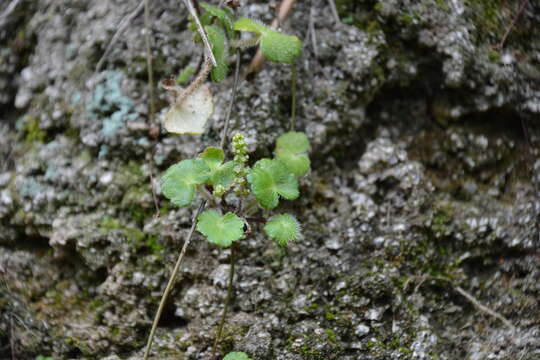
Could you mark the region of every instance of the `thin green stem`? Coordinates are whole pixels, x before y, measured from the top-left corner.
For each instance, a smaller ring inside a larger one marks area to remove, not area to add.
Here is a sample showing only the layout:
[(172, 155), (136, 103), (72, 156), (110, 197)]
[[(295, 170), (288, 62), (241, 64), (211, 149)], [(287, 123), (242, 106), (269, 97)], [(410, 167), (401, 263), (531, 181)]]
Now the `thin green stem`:
[(297, 72), (297, 68), (295, 63), (291, 63), (291, 94), (292, 98), (291, 103), (291, 112), (290, 127), (290, 131), (294, 131), (296, 127), (296, 92)]
[(173, 287), (176, 277), (178, 273), (187, 249), (190, 243), (194, 233), (196, 226), (197, 222), (197, 218), (206, 205), (206, 201), (202, 201), (200, 205), (196, 211), (193, 217), (192, 226), (188, 235), (185, 241), (170, 277), (168, 283), (162, 296), (160, 302), (156, 315), (155, 315), (150, 333), (147, 343), (143, 359), (147, 360), (149, 355), (156, 329), (165, 305), (169, 295)]
[(231, 261), (229, 273), (228, 286), (227, 296), (226, 300), (220, 321), (213, 346), (212, 353), (212, 359), (216, 359), (216, 353), (217, 349), (222, 333), (226, 318), (227, 313), (232, 297), (233, 290), (234, 270), (235, 266), (234, 243), (231, 247)]
[(144, 0), (144, 5), (145, 9), (144, 13), (145, 31), (146, 58), (147, 64), (148, 82), (149, 108), (149, 119), (151, 124), (155, 123), (154, 122), (155, 112), (155, 105), (154, 82), (153, 69), (151, 47), (151, 42), (150, 21), (149, 0)]

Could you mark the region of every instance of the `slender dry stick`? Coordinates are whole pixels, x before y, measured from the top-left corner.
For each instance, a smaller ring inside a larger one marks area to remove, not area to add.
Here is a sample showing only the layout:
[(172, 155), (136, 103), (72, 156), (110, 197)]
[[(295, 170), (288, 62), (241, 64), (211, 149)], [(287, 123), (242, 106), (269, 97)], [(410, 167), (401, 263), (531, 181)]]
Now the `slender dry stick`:
[(236, 98), (237, 88), (239, 81), (240, 66), (241, 54), (239, 50), (237, 52), (236, 59), (234, 79), (233, 83), (232, 96), (226, 116), (225, 123), (220, 143), (220, 147), (225, 150), (226, 142), (229, 129), (230, 125), (230, 120), (235, 101)]
[(314, 24), (314, 8), (313, 5), (310, 9), (310, 15), (308, 25), (308, 31), (310, 40), (311, 40), (313, 52), (316, 58), (318, 58), (318, 48), (317, 43), (316, 32)]
[(521, 4), (519, 9), (510, 25), (507, 29), (501, 41), (498, 46), (499, 49), (502, 50), (505, 42), (512, 29), (519, 18), (525, 7), (528, 3), (528, 0), (523, 0)]
[(155, 104), (154, 83), (153, 68), (152, 61), (151, 44), (150, 23), (150, 19), (149, 0), (144, 0), (145, 10), (144, 14), (145, 28), (145, 37), (146, 53), (148, 80), (148, 93), (150, 102), (149, 111), (149, 119), (151, 124), (155, 123), (154, 122), (155, 112)]
[[(441, 276), (431, 276), (426, 275), (422, 276), (419, 276), (420, 282), (415, 289), (415, 293), (421, 285), (428, 279), (444, 281), (449, 283), (454, 289), (454, 290), (460, 294), (473, 304), (477, 309), (499, 320), (512, 330), (515, 331), (516, 327), (507, 319), (499, 313), (489, 308), (481, 303), (471, 294), (459, 286), (455, 284), (451, 279)], [(407, 280), (406, 284), (407, 286), (408, 282)]]
[(235, 264), (234, 247), (234, 243), (231, 247), (231, 253), (230, 257), (231, 259), (231, 263), (229, 271), (228, 288), (226, 300), (222, 314), (217, 332), (215, 338), (212, 351), (212, 359), (215, 359), (218, 344), (221, 337), (226, 318), (227, 313), (230, 302), (232, 298), (233, 288), (234, 272)]
[(291, 91), (292, 97), (291, 104), (292, 110), (291, 108), (290, 130), (290, 131), (294, 131), (296, 127), (296, 90), (297, 72), (297, 68), (295, 63), (293, 62), (291, 65)]
[(454, 286), (454, 289), (472, 303), (476, 307), (481, 311), (493, 317), (498, 319), (502, 322), (508, 327), (515, 332), (515, 326), (507, 319), (502, 315), (495, 311), (482, 304), (477, 300), (469, 293), (462, 288), (458, 286)]
[(96, 65), (95, 72), (99, 72), (108, 56), (112, 50), (114, 46), (120, 37), (145, 6), (145, 0), (143, 0), (132, 12), (124, 17), (120, 23), (116, 32), (111, 39), (104, 53)]
[(328, 0), (328, 1), (331, 11), (332, 14), (336, 23), (339, 23), (340, 21), (340, 19), (335, 2), (334, 0)]
[(7, 7), (3, 13), (1, 14), (0, 15), (0, 27), (6, 21), (11, 14), (16, 8), (18, 4), (19, 4), (21, 0), (13, 0)]
[(218, 66), (214, 56), (212, 51), (212, 47), (210, 44), (206, 34), (195, 9), (192, 4), (191, 0), (183, 0), (190, 14), (194, 19), (199, 33), (201, 37), (207, 53), (207, 55), (210, 59), (213, 66)]
[(150, 333), (147, 343), (143, 359), (146, 360), (148, 359), (149, 354), (157, 326), (163, 310), (167, 299), (173, 287), (175, 279), (178, 273), (183, 260), (184, 256), (193, 236), (196, 226), (197, 222), (196, 220), (198, 216), (204, 208), (206, 204), (206, 200), (203, 200), (200, 205), (197, 209), (193, 217), (192, 226), (185, 241), (175, 265), (172, 272), (167, 285), (161, 299), (156, 315), (155, 315)]

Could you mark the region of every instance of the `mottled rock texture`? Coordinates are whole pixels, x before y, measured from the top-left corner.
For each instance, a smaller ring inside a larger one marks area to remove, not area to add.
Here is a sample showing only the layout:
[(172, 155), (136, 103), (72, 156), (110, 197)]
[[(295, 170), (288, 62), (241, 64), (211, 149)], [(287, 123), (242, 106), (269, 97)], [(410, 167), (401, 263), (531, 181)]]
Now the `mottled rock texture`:
[[(335, 0), (342, 23), (334, 23), (327, 0), (299, 1), (282, 29), (304, 40), (304, 52), (298, 63), (298, 128), (306, 132), (312, 143), (312, 171), (302, 183), (302, 199), (285, 205), (303, 223), (303, 236), (284, 253), (259, 232), (240, 242), (233, 301), (220, 351), (246, 351), (254, 360), (341, 359), (540, 359), (540, 156), (540, 5), (537, 1), (471, 0), (371, 1)], [(43, 0), (3, 0), (0, 5), (0, 359), (34, 359), (39, 355), (63, 359), (140, 359), (151, 321), (175, 258), (191, 225), (192, 208), (175, 208), (159, 195), (158, 176), (171, 164), (198, 153), (204, 146), (217, 144), (233, 79), (212, 87), (217, 107), (207, 132), (201, 136), (151, 135), (156, 124), (149, 123), (143, 15), (137, 16), (115, 46), (100, 72), (94, 69), (121, 20), (137, 6), (139, 1)], [(209, 359), (212, 341), (227, 292), (228, 252), (219, 250), (196, 235), (157, 332), (152, 359)], [(290, 68), (269, 62), (258, 75), (242, 81), (232, 121), (233, 132), (246, 133), (253, 160), (270, 154), (276, 137), (287, 130), (290, 112)], [(201, 46), (192, 42), (181, 0), (150, 1), (155, 75), (159, 81), (201, 62)], [(269, 24), (274, 16), (266, 1), (242, 1), (241, 13)], [(514, 329), (475, 307), (459, 289), (512, 322)], [(168, 96), (157, 87), (159, 118), (164, 115)], [(161, 216), (156, 217), (151, 188), (156, 188)], [(248, 49), (241, 58), (245, 67), (254, 53)], [(308, 33), (310, 16), (315, 29)]]

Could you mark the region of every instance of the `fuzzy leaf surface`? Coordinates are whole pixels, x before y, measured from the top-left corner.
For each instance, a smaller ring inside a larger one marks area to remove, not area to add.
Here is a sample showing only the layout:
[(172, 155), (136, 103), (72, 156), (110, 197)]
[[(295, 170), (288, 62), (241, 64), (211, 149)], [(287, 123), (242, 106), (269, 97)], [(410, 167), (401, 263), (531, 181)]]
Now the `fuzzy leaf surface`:
[(206, 25), (205, 29), (207, 33), (209, 41), (212, 46), (212, 51), (217, 62), (217, 66), (213, 67), (211, 73), (211, 77), (214, 82), (219, 82), (223, 80), (227, 75), (228, 71), (228, 66), (227, 62), (229, 54), (228, 53), (228, 48), (226, 42), (226, 37), (225, 33), (222, 28), (214, 25)]
[(235, 241), (239, 240), (244, 234), (244, 220), (230, 212), (222, 216), (216, 210), (206, 210), (198, 216), (197, 230), (208, 238), (208, 241), (222, 247), (228, 247)]
[(255, 33), (259, 35), (261, 35), (265, 32), (270, 29), (268, 28), (264, 25), (258, 22), (248, 18), (244, 17), (243, 17), (239, 19), (234, 23), (234, 30), (239, 31), (243, 31)]
[(284, 164), (276, 160), (267, 159), (263, 159), (258, 161), (248, 175), (248, 180), (251, 185), (251, 190), (262, 207), (266, 209), (273, 209), (278, 205), (280, 196), (286, 199), (291, 200), (296, 199), (299, 195), (298, 182), (294, 174), (290, 172)]
[(248, 357), (246, 353), (242, 352), (230, 352), (232, 353), (228, 353), (223, 359), (224, 360), (252, 360), (252, 359)]
[(300, 132), (289, 132), (277, 138), (275, 153), (276, 159), (284, 163), (290, 171), (294, 173), (295, 176), (299, 177), (304, 175), (310, 170), (310, 160), (307, 154), (310, 148), (309, 141), (304, 133)]
[(261, 41), (260, 45), (263, 56), (271, 61), (276, 62), (291, 64), (300, 56), (302, 49), (302, 43), (298, 37), (289, 35), (286, 35), (270, 29), (261, 37)]
[(298, 37), (284, 34), (274, 30), (256, 21), (243, 17), (236, 21), (234, 25), (234, 30), (251, 32), (261, 36), (260, 44), (261, 50), (264, 57), (271, 61), (290, 64), (301, 54), (302, 48), (302, 43)]
[(300, 225), (296, 218), (288, 214), (280, 214), (272, 217), (265, 225), (264, 230), (268, 236), (281, 246), (286, 246), (291, 241), (297, 239), (300, 233)]
[(210, 169), (204, 162), (202, 159), (187, 159), (169, 167), (161, 179), (161, 189), (164, 196), (171, 200), (172, 203), (180, 207), (190, 205), (195, 195), (196, 189), (196, 185), (201, 184), (207, 181), (210, 175)]

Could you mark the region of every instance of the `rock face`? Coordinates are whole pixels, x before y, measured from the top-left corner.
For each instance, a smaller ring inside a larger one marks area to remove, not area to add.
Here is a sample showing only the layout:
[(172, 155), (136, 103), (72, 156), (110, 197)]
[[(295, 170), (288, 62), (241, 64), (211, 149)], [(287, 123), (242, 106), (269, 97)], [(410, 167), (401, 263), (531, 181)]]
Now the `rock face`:
[[(472, 0), (374, 1), (335, 0), (342, 22), (334, 23), (327, 0), (297, 3), (282, 29), (303, 39), (305, 48), (298, 64), (298, 128), (306, 132), (312, 144), (312, 171), (303, 182), (301, 199), (287, 206), (303, 223), (303, 237), (283, 253), (258, 231), (240, 243), (233, 300), (220, 351), (244, 351), (254, 359), (538, 359), (540, 355), (540, 156), (540, 5), (533, 1)], [(172, 266), (191, 224), (192, 208), (175, 208), (159, 195), (158, 176), (170, 165), (218, 142), (233, 79), (212, 86), (216, 107), (210, 127), (203, 136), (154, 135), (156, 125), (149, 122), (143, 16), (138, 15), (117, 42), (100, 72), (94, 69), (121, 20), (138, 6), (138, 1), (9, 0), (0, 6), (0, 359), (52, 356), (56, 359), (140, 359), (151, 322)], [(221, 251), (196, 236), (161, 321), (153, 347), (154, 359), (207, 359), (226, 294), (229, 251)], [(247, 134), (253, 159), (270, 154), (275, 138), (287, 130), (290, 110), (290, 70), (268, 62), (259, 74), (241, 83), (233, 116), (232, 131)], [(186, 29), (188, 20), (180, 1), (150, 1), (155, 77), (162, 80), (200, 62), (202, 50)], [(270, 24), (273, 16), (265, 1), (250, 1), (238, 10), (243, 14)], [(167, 95), (157, 88), (159, 119), (167, 107)], [(485, 312), (486, 307), (507, 319), (512, 326)], [(152, 187), (157, 191), (160, 210), (156, 216)], [(254, 53), (245, 50), (242, 59), (246, 65)]]

